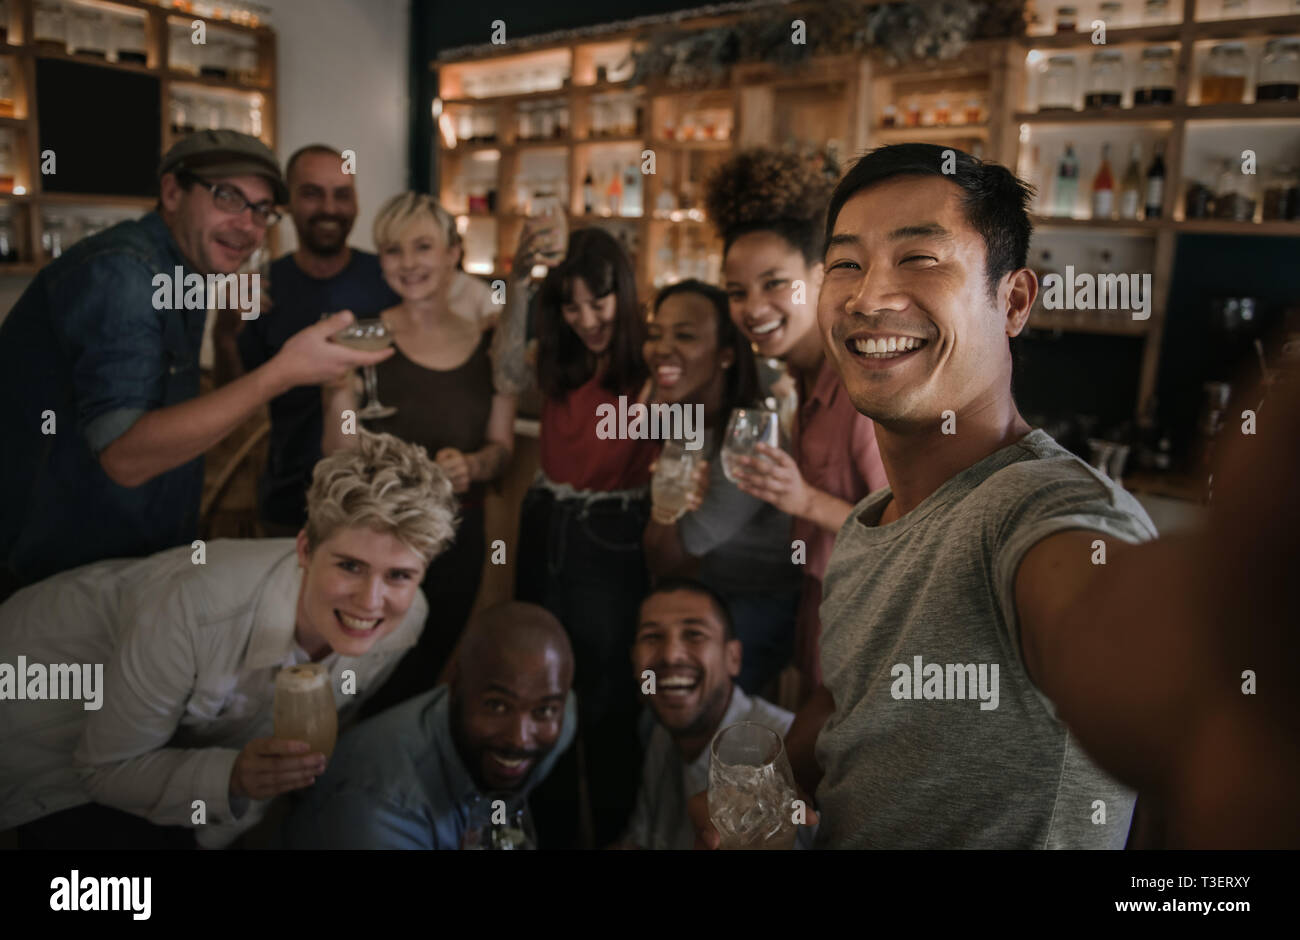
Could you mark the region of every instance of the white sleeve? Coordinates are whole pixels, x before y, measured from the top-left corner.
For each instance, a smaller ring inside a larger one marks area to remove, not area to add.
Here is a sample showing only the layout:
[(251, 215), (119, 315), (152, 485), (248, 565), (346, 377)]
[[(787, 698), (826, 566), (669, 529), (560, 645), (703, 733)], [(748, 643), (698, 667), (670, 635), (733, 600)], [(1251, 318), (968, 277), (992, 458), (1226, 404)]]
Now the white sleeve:
[(164, 746), (174, 735), (192, 692), (197, 669), (192, 630), (193, 618), (178, 587), (172, 587), (141, 610), (138, 621), (125, 632), (106, 673), (102, 708), (90, 714), (73, 761), (92, 800), (145, 817), (159, 825), (192, 825), (195, 799), (204, 801), (207, 823), (227, 823), (237, 818), (229, 797), (229, 781), (239, 750), (227, 748), (179, 749)]

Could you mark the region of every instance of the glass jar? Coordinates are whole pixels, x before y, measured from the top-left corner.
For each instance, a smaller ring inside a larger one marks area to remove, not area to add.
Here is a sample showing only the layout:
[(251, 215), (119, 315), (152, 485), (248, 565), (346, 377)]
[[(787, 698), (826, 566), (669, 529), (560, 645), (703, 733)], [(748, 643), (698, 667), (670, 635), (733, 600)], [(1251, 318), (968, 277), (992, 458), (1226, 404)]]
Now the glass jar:
[(194, 103), (190, 93), (173, 92), (169, 104), (169, 110), (171, 130), (174, 135), (186, 135), (192, 133), (196, 130)]
[(1165, 23), (1170, 21), (1170, 8), (1168, 0), (1145, 0), (1143, 11), (1143, 24), (1148, 25)]
[(1056, 9), (1055, 30), (1056, 34), (1071, 33), (1076, 31), (1078, 18), (1078, 12), (1076, 7), (1072, 6), (1061, 6)]
[(1174, 100), (1176, 77), (1174, 49), (1167, 46), (1158, 46), (1143, 49), (1134, 90), (1134, 106), (1140, 106), (1158, 104), (1172, 104)]
[(199, 46), (200, 68), (200, 75), (225, 80), (230, 77), (230, 70), (231, 48), (230, 44), (224, 37), (217, 35), (209, 35), (205, 44)]
[(235, 76), (238, 81), (249, 84), (256, 84), (261, 80), (260, 65), (256, 41), (251, 37), (241, 37), (236, 41), (232, 41), (233, 63), (235, 71)]
[(531, 117), (532, 103), (525, 101), (521, 101), (516, 106), (516, 139), (520, 141), (529, 141), (531, 133)]
[(983, 110), (981, 102), (978, 98), (970, 98), (965, 102), (964, 109), (964, 119), (966, 124), (979, 124), (983, 118)]
[(116, 60), (120, 63), (147, 64), (146, 19), (141, 16), (114, 16), (113, 21), (113, 43), (116, 48)]
[(1212, 47), (1203, 68), (1200, 83), (1200, 104), (1207, 105), (1222, 103), (1239, 103), (1244, 99), (1248, 62), (1244, 44), (1237, 42), (1219, 44)]
[(1266, 45), (1260, 64), (1256, 96), (1256, 101), (1275, 100), (1296, 100), (1300, 95), (1300, 38), (1287, 37), (1270, 40)]
[(881, 127), (886, 128), (893, 128), (898, 126), (897, 107), (892, 104), (883, 106), (881, 118)]
[(188, 27), (177, 24), (169, 24), (169, 66), (170, 70), (193, 74), (198, 74), (200, 66), (198, 51), (199, 47), (192, 42), (191, 33)]
[(944, 126), (949, 124), (951, 120), (951, 111), (949, 101), (945, 98), (941, 98), (936, 101), (934, 109), (934, 123), (940, 126)]
[(1186, 219), (1202, 219), (1210, 217), (1213, 206), (1214, 196), (1210, 189), (1199, 181), (1190, 181), (1185, 194), (1184, 213)]
[(919, 99), (914, 95), (908, 102), (906, 106), (904, 122), (906, 127), (916, 127), (920, 125), (921, 117), (921, 107)]
[(16, 263), (19, 259), (16, 236), (11, 219), (4, 215), (0, 220), (0, 263)]
[(1089, 88), (1085, 95), (1085, 109), (1116, 107), (1120, 107), (1124, 83), (1124, 65), (1122, 53), (1117, 50), (1101, 50), (1094, 53), (1092, 57), (1089, 78)]
[(67, 43), (66, 48), (69, 54), (76, 54), (103, 59), (108, 58), (105, 37), (108, 31), (105, 12), (99, 9), (78, 4), (72, 4), (66, 15)]
[(1041, 80), (1039, 94), (1039, 110), (1074, 110), (1077, 75), (1074, 55), (1055, 55), (1048, 58)]
[(1262, 217), (1263, 221), (1292, 220), (1300, 217), (1300, 174), (1293, 165), (1279, 165), (1270, 174), (1265, 185), (1262, 201)]
[(66, 33), (65, 12), (61, 0), (35, 0), (33, 14), (33, 37), (39, 51), (64, 51), (66, 47)]
[(0, 57), (0, 117), (14, 117), (14, 87), (12, 69), (12, 60), (7, 57)]
[(1214, 218), (1238, 221), (1254, 221), (1256, 201), (1253, 177), (1241, 172), (1233, 160), (1224, 160), (1218, 179), (1214, 204)]
[(66, 224), (62, 218), (49, 216), (43, 218), (42, 246), (49, 260), (57, 259), (62, 253), (66, 244)]
[(537, 136), (541, 139), (549, 139), (555, 136), (556, 124), (556, 112), (553, 102), (539, 102), (536, 110), (539, 120), (539, 132)]
[(1099, 7), (1099, 18), (1104, 21), (1108, 29), (1114, 29), (1121, 25), (1121, 21), (1123, 6), (1121, 2), (1102, 2)]

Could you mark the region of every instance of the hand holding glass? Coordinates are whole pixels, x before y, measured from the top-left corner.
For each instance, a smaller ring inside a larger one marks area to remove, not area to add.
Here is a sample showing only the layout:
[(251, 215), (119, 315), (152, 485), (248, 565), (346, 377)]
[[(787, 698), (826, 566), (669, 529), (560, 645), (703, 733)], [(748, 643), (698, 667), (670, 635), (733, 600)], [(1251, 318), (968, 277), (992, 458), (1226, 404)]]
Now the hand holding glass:
[[(393, 344), (394, 331), (380, 318), (358, 320), (329, 338), (333, 341), (358, 351), (373, 352), (381, 350)], [(367, 403), (356, 415), (362, 419), (377, 419), (391, 416), (397, 413), (396, 407), (382, 405), (378, 398), (375, 368), (372, 364), (363, 367)]]
[(755, 456), (755, 446), (759, 443), (765, 443), (773, 447), (779, 447), (779, 420), (776, 411), (753, 408), (736, 408), (731, 413), (721, 451), (722, 466), (727, 480), (738, 484), (737, 471), (744, 469), (735, 458)]
[(273, 710), (274, 734), (277, 739), (304, 741), (308, 743), (311, 753), (322, 753), (328, 760), (336, 743), (338, 728), (337, 711), (326, 668), (317, 662), (284, 667), (276, 677)]
[(797, 832), (793, 804), (797, 797), (793, 776), (780, 735), (766, 726), (752, 722), (741, 722), (721, 729), (711, 741), (708, 792), (709, 819), (721, 837), (719, 849), (756, 849), (779, 850), (793, 849)]
[(674, 522), (686, 512), (688, 499), (693, 489), (693, 476), (698, 463), (698, 452), (687, 452), (682, 441), (666, 441), (659, 456), (651, 488), (652, 504), (666, 519), (669, 515)]

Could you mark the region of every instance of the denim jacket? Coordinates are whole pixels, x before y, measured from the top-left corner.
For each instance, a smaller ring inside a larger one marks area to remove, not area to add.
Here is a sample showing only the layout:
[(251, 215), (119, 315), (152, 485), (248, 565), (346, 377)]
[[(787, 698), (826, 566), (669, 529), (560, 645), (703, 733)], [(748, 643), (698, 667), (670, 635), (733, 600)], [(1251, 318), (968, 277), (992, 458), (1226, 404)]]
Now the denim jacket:
[(81, 241), (36, 275), (0, 327), (0, 437), (7, 451), (0, 463), (0, 566), (21, 582), (29, 582), (96, 560), (147, 555), (195, 538), (203, 472), (201, 457), (130, 489), (115, 484), (101, 468), (98, 455), (149, 410), (177, 404), (199, 395), (199, 353), (207, 310), (155, 310), (153, 278), (158, 273), (172, 274), (186, 263), (161, 217), (153, 212)]
[(531, 769), (518, 790), (510, 794), (482, 793), (458, 754), (453, 737), (449, 686), (440, 685), (358, 725), (341, 738), (324, 775), (301, 796), (279, 835), (285, 849), (394, 849), (459, 850), (476, 806), (495, 797), (504, 798), (509, 814), (524, 806), (531, 791), (546, 777), (576, 737), (577, 707), (573, 691), (568, 692), (560, 736), (552, 750)]

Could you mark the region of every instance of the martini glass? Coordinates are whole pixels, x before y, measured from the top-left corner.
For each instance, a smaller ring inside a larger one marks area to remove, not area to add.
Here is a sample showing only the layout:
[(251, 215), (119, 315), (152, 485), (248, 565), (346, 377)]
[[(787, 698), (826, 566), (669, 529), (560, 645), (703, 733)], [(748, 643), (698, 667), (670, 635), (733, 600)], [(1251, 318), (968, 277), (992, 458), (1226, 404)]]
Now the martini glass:
[[(379, 318), (357, 320), (348, 327), (330, 337), (331, 340), (356, 350), (370, 352), (382, 350), (392, 345), (394, 341), (394, 331)], [(382, 405), (378, 398), (376, 373), (374, 365), (367, 365), (363, 369), (367, 403), (356, 415), (363, 420), (389, 417), (397, 413), (397, 407)]]

